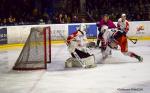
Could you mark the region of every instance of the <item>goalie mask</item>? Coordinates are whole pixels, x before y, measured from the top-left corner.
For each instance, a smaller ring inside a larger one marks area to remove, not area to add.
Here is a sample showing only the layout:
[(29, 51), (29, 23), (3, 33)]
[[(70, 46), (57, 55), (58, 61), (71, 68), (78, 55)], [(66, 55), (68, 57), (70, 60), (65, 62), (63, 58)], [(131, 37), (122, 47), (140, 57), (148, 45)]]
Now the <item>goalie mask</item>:
[(87, 29), (87, 25), (83, 24), (82, 24), (78, 27), (77, 31), (78, 29), (84, 36), (86, 33)]

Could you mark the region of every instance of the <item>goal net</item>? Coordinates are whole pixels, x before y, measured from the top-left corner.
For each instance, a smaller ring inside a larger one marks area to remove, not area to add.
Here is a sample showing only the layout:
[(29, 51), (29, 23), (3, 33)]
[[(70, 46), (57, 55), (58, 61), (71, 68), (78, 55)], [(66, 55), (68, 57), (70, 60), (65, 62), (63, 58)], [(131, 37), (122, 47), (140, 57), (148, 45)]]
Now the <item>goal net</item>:
[(51, 43), (50, 39), (51, 39), (50, 31), (50, 27), (33, 27), (33, 29), (32, 27), (29, 35), (21, 52), (13, 68), (15, 70), (29, 70), (46, 69), (47, 67), (47, 62), (50, 62), (51, 60)]

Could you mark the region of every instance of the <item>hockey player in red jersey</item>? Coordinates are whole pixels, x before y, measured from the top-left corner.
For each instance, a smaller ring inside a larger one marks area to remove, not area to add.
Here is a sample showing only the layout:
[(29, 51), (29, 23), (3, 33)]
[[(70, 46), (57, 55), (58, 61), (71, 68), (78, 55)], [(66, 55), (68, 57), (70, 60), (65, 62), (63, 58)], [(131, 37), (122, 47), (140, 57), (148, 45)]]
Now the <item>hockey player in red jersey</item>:
[(104, 43), (100, 46), (102, 46), (102, 54), (103, 58), (107, 58), (108, 55), (110, 50), (114, 48), (115, 46), (119, 45), (121, 49), (121, 52), (125, 55), (132, 57), (133, 57), (139, 60), (139, 62), (142, 62), (143, 60), (144, 59), (140, 56), (132, 52), (128, 51), (128, 44), (126, 35), (121, 31), (120, 30), (112, 31), (108, 31), (112, 29), (108, 29), (108, 26), (103, 26), (101, 29), (101, 30), (103, 34), (101, 38), (101, 41)]
[(79, 27), (79, 29), (77, 29), (77, 31), (73, 33), (69, 36), (68, 35), (67, 41), (68, 49), (72, 57), (68, 59), (67, 59), (66, 63), (66, 67), (75, 67), (73, 66), (77, 67), (75, 66), (79, 67), (77, 66), (88, 67), (93, 67), (97, 66), (95, 64), (95, 59), (94, 55), (89, 54), (87, 50), (87, 46), (88, 40), (87, 42), (86, 32), (87, 26), (85, 24), (81, 24)]
[(126, 14), (122, 14), (121, 16), (122, 17), (118, 19), (117, 27), (119, 31), (120, 29), (124, 34), (125, 36), (129, 30), (129, 23), (126, 18)]

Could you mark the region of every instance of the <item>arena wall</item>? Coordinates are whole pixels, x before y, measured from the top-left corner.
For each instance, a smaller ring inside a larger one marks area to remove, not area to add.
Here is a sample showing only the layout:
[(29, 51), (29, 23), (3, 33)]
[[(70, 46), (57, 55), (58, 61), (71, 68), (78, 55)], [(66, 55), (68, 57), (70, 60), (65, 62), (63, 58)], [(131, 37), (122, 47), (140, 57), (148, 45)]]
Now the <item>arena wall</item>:
[[(75, 23), (77, 24), (55, 24), (39, 25), (31, 25), (15, 26), (1, 26), (0, 29), (5, 28), (7, 29), (7, 34), (5, 33), (5, 36), (7, 36), (7, 44), (18, 43), (24, 43), (26, 40), (30, 32), (30, 29), (33, 27), (41, 27), (50, 26), (51, 28), (51, 32), (52, 40), (62, 40), (62, 37), (60, 37), (60, 33), (65, 37), (66, 37), (76, 30), (78, 28), (79, 24), (80, 23)], [(150, 21), (132, 21), (134, 22), (130, 22), (130, 29), (128, 35), (129, 37), (133, 37), (135, 38), (140, 37), (140, 39), (147, 40), (149, 40), (150, 38)], [(87, 32), (88, 38), (96, 38), (96, 37), (98, 33), (97, 26), (96, 28), (96, 23), (84, 23), (88, 25), (88, 30)], [(143, 30), (139, 32), (136, 31), (137, 27), (138, 26), (140, 25), (144, 25), (144, 30)], [(4, 36), (4, 33), (1, 33), (0, 34), (0, 39)], [(1, 41), (2, 41), (1, 39), (0, 42)], [(115, 23), (116, 25), (116, 22)], [(0, 31), (1, 32), (1, 29)], [(0, 43), (1, 45), (1, 42)]]

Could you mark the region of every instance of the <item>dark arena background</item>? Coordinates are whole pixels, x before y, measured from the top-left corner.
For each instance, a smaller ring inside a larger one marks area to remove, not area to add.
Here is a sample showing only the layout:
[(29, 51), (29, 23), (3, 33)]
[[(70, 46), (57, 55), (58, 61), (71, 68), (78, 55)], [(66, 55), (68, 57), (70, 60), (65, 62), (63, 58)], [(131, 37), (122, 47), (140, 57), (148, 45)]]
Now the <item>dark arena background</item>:
[(113, 21), (117, 21), (121, 14), (122, 13), (126, 13), (128, 17), (128, 20), (133, 21), (146, 21), (150, 20), (150, 1), (148, 0), (100, 0), (1, 0), (0, 7), (0, 25), (24, 25), (46, 23), (44, 24), (56, 23), (54, 24), (61, 23), (71, 23), (90, 22), (94, 22), (100, 19), (102, 15), (106, 13), (110, 15), (110, 17)]
[(0, 93), (150, 93), (150, 17), (150, 0), (0, 0)]

